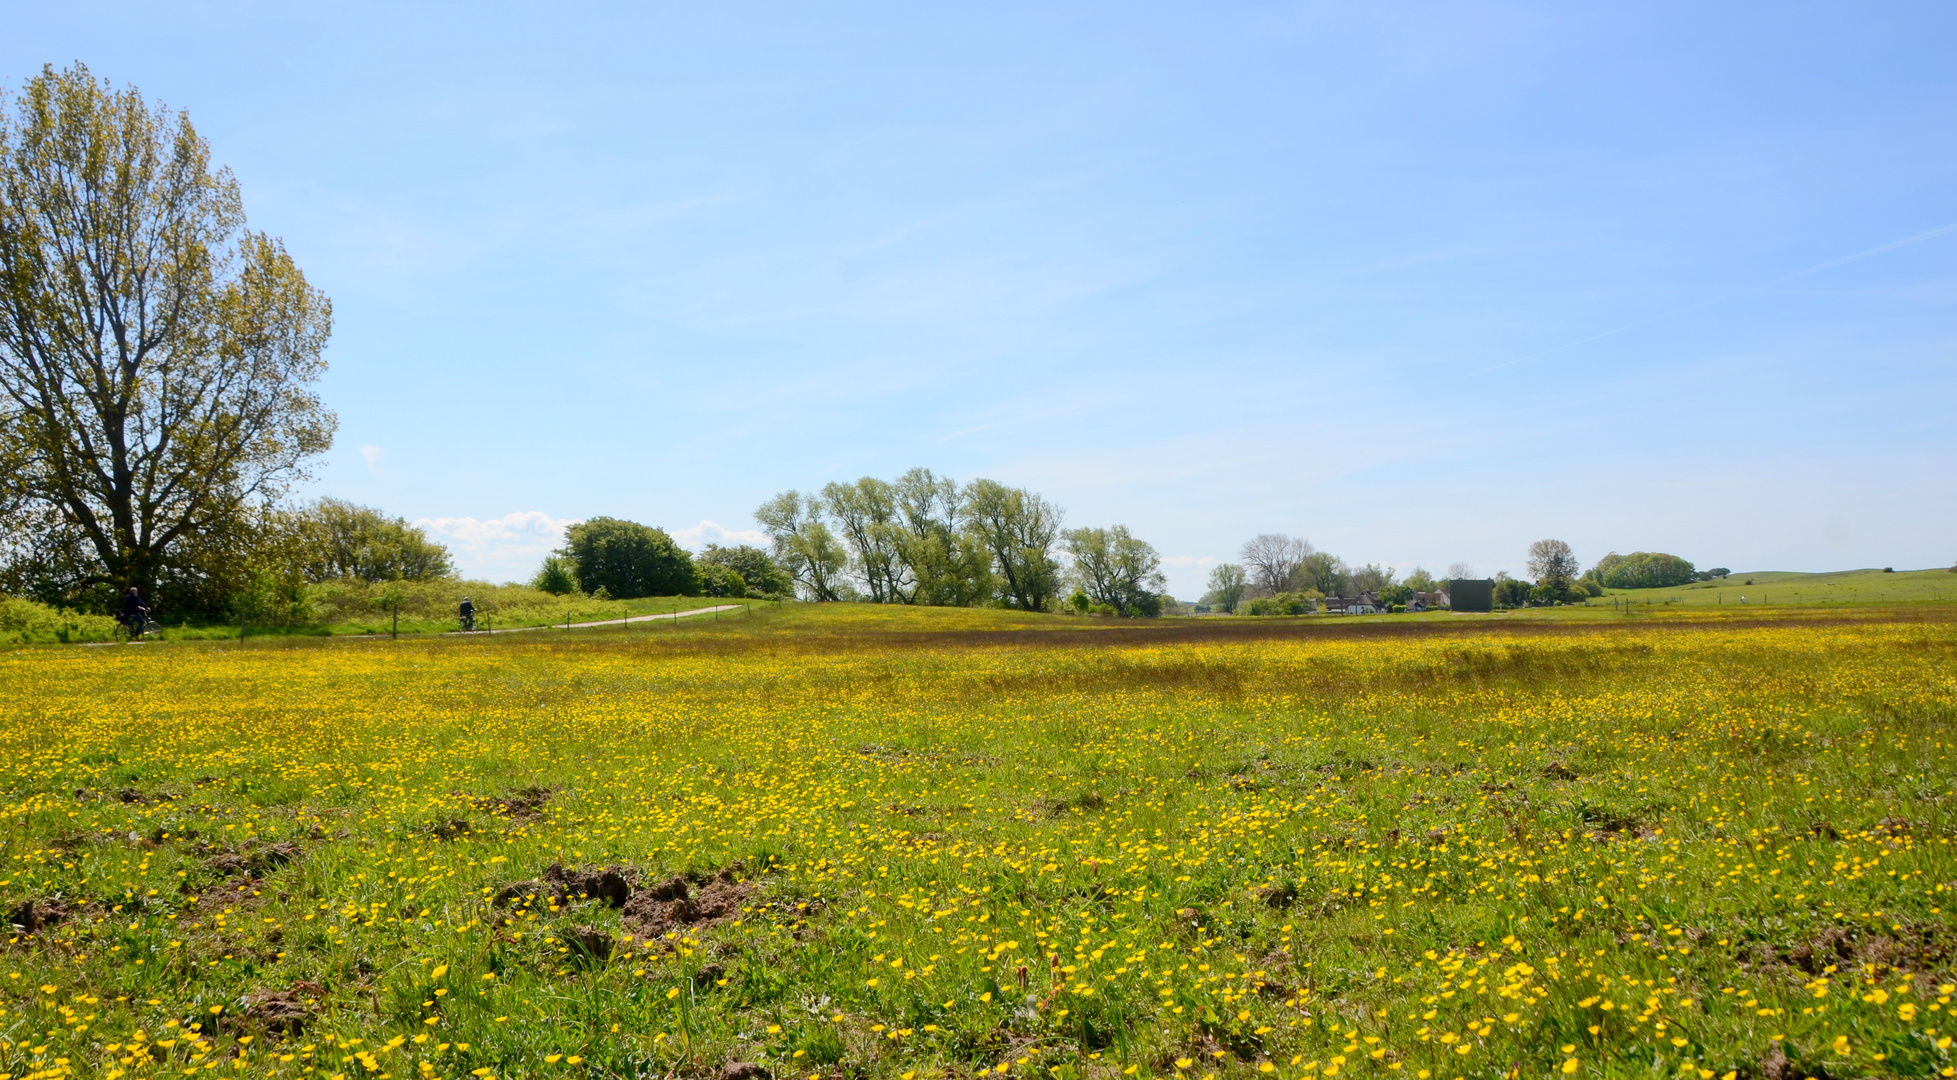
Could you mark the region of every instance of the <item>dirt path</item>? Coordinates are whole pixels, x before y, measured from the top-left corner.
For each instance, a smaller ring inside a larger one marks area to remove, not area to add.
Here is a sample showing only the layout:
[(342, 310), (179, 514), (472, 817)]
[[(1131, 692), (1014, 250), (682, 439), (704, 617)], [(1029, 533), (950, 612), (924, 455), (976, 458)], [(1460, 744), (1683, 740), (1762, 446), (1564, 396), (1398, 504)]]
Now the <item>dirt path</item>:
[[(730, 610), (741, 610), (744, 605), (730, 604), (706, 607), (684, 611), (631, 616), (615, 620), (606, 620), (530, 627), (496, 628), (467, 632), (471, 634), (494, 634), (559, 629), (573, 629), (628, 625), (632, 623), (647, 622), (657, 620), (670, 620)], [(459, 630), (445, 633), (463, 634)]]

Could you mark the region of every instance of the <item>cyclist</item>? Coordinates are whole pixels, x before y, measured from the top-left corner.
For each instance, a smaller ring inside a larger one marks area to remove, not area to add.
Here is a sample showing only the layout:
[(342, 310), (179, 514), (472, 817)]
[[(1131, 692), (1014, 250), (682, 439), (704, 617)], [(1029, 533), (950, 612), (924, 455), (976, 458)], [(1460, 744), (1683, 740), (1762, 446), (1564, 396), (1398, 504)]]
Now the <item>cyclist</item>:
[(475, 609), (471, 599), (465, 596), (462, 600), (459, 608), (461, 628), (464, 632), (473, 631), (473, 626)]
[(149, 610), (143, 601), (137, 587), (131, 586), (124, 595), (119, 616), (120, 621), (127, 625), (131, 640), (139, 639), (149, 616)]

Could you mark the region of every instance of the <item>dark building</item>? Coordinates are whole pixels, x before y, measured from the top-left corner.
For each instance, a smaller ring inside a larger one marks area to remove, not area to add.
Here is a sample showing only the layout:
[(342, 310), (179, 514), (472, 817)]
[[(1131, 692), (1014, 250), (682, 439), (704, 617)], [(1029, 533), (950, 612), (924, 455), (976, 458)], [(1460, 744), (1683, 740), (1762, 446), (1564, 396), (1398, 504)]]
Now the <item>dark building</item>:
[(1494, 590), (1494, 581), (1489, 579), (1455, 579), (1450, 581), (1448, 590), (1451, 600), (1451, 609), (1456, 612), (1491, 612), (1493, 608)]

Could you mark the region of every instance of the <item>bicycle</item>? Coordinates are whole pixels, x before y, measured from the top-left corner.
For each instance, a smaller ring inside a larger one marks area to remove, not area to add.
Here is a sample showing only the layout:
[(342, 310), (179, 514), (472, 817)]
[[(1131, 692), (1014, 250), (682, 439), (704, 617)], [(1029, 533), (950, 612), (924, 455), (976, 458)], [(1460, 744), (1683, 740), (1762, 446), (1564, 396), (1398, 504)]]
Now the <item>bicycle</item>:
[(473, 632), (475, 628), (475, 619), (473, 613), (468, 615), (460, 616), (460, 631), (466, 633)]
[(138, 643), (145, 634), (155, 633), (162, 629), (159, 623), (146, 615), (139, 618), (122, 619), (119, 629), (119, 635), (128, 643)]

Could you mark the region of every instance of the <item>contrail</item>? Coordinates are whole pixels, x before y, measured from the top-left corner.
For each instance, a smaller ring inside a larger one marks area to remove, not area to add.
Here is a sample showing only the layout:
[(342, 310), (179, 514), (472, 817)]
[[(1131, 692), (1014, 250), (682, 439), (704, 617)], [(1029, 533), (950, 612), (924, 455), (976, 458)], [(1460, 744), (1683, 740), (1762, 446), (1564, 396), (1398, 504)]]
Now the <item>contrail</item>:
[(1597, 334), (1530, 355), (1502, 362), (1471, 373), (1471, 377), (1534, 360), (1723, 302), (1744, 294), (1760, 291), (1807, 275), (1851, 263), (1939, 236), (1957, 230), (1957, 222), (1796, 271), (1759, 284), (1739, 289), (1665, 313), (1617, 327)]

